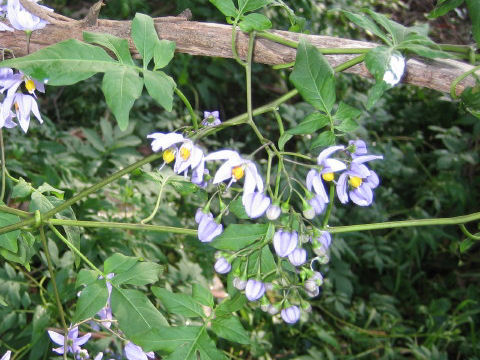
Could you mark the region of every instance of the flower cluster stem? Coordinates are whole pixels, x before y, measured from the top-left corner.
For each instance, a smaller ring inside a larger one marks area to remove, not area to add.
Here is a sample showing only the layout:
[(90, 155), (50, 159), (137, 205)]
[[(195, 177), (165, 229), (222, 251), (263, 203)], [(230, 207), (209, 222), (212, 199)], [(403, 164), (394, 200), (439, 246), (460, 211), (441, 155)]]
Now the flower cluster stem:
[(327, 227), (328, 223), (332, 210), (334, 202), (335, 188), (335, 186), (333, 182), (330, 184), (329, 197), (329, 201), (325, 215), (322, 222), (322, 229), (324, 229)]
[(189, 101), (183, 93), (178, 87), (175, 87), (175, 92), (183, 102), (189, 112), (189, 113), (191, 117), (193, 126), (195, 131), (198, 130), (198, 121), (197, 116), (191, 105)]

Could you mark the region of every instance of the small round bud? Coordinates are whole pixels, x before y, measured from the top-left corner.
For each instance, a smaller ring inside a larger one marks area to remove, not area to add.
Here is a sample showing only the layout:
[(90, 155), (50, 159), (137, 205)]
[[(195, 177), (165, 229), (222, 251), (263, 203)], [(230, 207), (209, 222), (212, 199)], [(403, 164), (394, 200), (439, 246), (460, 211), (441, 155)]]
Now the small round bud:
[(237, 277), (236, 276), (233, 280), (233, 285), (236, 289), (240, 290), (244, 290), (246, 286), (247, 282), (246, 280), (243, 280)]
[(297, 322), (300, 318), (300, 309), (296, 306), (294, 305), (282, 310), (281, 312), (281, 316), (284, 321), (289, 324), (293, 324)]
[(224, 257), (220, 257), (216, 262), (214, 266), (215, 271), (220, 274), (225, 274), (231, 271), (231, 265)]
[(248, 279), (245, 289), (245, 294), (248, 300), (251, 301), (255, 301), (259, 299), (264, 295), (265, 291), (265, 286), (263, 282), (252, 279)]
[(303, 210), (303, 215), (306, 219), (310, 219), (309, 220), (314, 218), (316, 214), (314, 208), (310, 206), (306, 206)]
[(279, 309), (274, 305), (269, 305), (268, 312), (271, 315), (276, 315), (279, 311)]
[(282, 211), (280, 207), (276, 204), (271, 204), (273, 205), (270, 205), (266, 212), (266, 215), (268, 219), (273, 221), (274, 220), (278, 219)]
[(295, 248), (288, 256), (288, 258), (291, 264), (295, 266), (300, 266), (304, 264), (306, 262), (307, 258), (307, 253), (305, 249), (299, 248)]
[(290, 204), (287, 202), (285, 202), (281, 204), (281, 209), (282, 213), (288, 213), (290, 208)]
[(267, 312), (270, 306), (269, 304), (262, 304), (260, 307), (262, 311)]

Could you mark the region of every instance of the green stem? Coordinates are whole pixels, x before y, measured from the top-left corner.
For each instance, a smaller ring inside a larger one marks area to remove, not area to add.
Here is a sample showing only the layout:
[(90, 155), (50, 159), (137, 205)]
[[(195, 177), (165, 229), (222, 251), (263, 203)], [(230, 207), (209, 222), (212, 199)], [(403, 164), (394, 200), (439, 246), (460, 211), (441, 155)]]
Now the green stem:
[(28, 218), (33, 214), (21, 210), (9, 207), (4, 205), (0, 205), (0, 212), (8, 213), (19, 216), (19, 217)]
[(198, 130), (198, 121), (197, 116), (190, 103), (186, 97), (177, 86), (174, 91), (180, 98), (183, 102), (184, 104), (187, 108), (190, 114), (192, 121), (193, 126), (195, 130)]
[(466, 228), (464, 224), (460, 224), (459, 226), (461, 230), (467, 237), (472, 239), (475, 240), (480, 240), (480, 236), (476, 235), (473, 234), (469, 232)]
[(457, 77), (452, 83), (450, 89), (450, 94), (453, 100), (454, 99), (458, 99), (458, 97), (456, 93), (456, 87), (458, 84), (460, 82), (467, 77), (475, 72), (480, 69), (480, 65), (479, 65), (464, 73)]
[(306, 160), (315, 161), (317, 161), (309, 156), (298, 153), (291, 152), (287, 152), (281, 151), (283, 152), (279, 152), (279, 154), (289, 156), (293, 156), (302, 158)]
[(1, 188), (0, 197), (0, 201), (4, 201), (6, 182), (6, 172), (5, 155), (3, 137), (3, 132), (1, 128), (0, 130), (0, 144), (1, 162), (2, 170), (1, 168), (2, 173)]
[(349, 232), (362, 231), (397, 228), (426, 226), (447, 225), (456, 225), (463, 224), (474, 221), (480, 220), (480, 212), (467, 215), (448, 218), (439, 218), (423, 219), (413, 220), (397, 221), (378, 223), (363, 224), (355, 225), (343, 226), (329, 227), (324, 229), (333, 234), (336, 233), (345, 233)]
[[(50, 254), (47, 243), (46, 238), (43, 227), (40, 227), (39, 232), (40, 230), (40, 236), (41, 240), (44, 250), (47, 261), (48, 268), (52, 282), (52, 286), (54, 291), (56, 301), (58, 310), (60, 315), (60, 319), (65, 332), (64, 333), (64, 349), (67, 349), (67, 344), (68, 328), (66, 324), (63, 308), (56, 283), (55, 276), (52, 263)], [(67, 351), (64, 351), (63, 358), (67, 360)]]
[(170, 175), (166, 177), (166, 178), (162, 183), (160, 189), (155, 206), (153, 212), (146, 218), (140, 221), (141, 224), (144, 224), (152, 220), (154, 216), (155, 216), (159, 208), (160, 203), (164, 187), (168, 182), (168, 181), (171, 176), (172, 175)]
[(73, 226), (88, 228), (104, 228), (113, 229), (113, 228), (130, 230), (162, 232), (196, 236), (197, 234), (197, 230), (191, 229), (179, 228), (167, 226), (152, 225), (131, 223), (109, 222), (85, 221), (74, 220), (60, 219), (50, 219), (46, 222), (50, 225)]
[(98, 275), (102, 276), (102, 277), (106, 278), (106, 275), (91, 262), (87, 257), (68, 240), (54, 227), (52, 223), (48, 223), (49, 228), (53, 231), (58, 238), (63, 242), (76, 254), (91, 268), (98, 273)]
[(330, 184), (329, 201), (325, 215), (322, 222), (322, 229), (325, 229), (328, 223), (330, 217), (334, 202), (335, 188), (335, 186), (333, 182)]
[(295, 61), (292, 61), (292, 62), (281, 64), (273, 65), (272, 68), (274, 70), (278, 70), (290, 68), (294, 66), (295, 65)]
[(246, 65), (246, 63), (240, 59), (240, 58), (237, 52), (236, 46), (237, 24), (239, 19), (235, 19), (234, 23), (232, 25), (232, 31), (231, 46), (234, 59), (242, 66), (245, 67)]
[(351, 67), (360, 63), (364, 60), (366, 55), (364, 54), (361, 55), (356, 57), (346, 62), (341, 64), (334, 68), (334, 71), (338, 73), (339, 72), (341, 72)]
[(273, 112), (278, 125), (279, 129), (280, 136), (282, 136), (284, 132), (284, 129), (283, 122), (279, 113), (277, 110), (274, 110)]

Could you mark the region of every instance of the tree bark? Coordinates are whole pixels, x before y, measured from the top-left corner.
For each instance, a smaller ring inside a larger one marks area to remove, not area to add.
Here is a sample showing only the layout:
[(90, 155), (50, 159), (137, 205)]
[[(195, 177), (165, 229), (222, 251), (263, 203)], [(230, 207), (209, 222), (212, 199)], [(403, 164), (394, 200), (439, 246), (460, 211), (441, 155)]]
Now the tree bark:
[[(181, 17), (164, 17), (155, 19), (155, 25), (159, 38), (175, 41), (177, 51), (197, 56), (207, 56), (229, 58), (233, 58), (231, 47), (231, 35), (232, 27), (228, 25), (190, 21)], [(53, 44), (72, 38), (81, 40), (83, 31), (102, 33), (108, 33), (119, 37), (128, 39), (133, 56), (138, 56), (130, 36), (131, 21), (98, 20), (97, 26), (89, 26), (84, 22), (74, 20), (70, 22), (64, 21), (65, 17), (61, 17), (62, 20), (46, 26), (44, 29), (33, 32), (31, 39), (30, 48), (32, 52)], [(408, 60), (405, 74), (401, 82), (432, 89), (442, 92), (449, 92), (451, 82), (461, 74), (473, 68), (471, 65), (453, 60), (438, 60), (416, 59), (412, 58)], [(285, 64), (295, 60), (296, 49), (276, 43), (267, 39), (257, 38), (253, 58), (255, 62), (271, 65)], [(297, 42), (302, 35), (310, 42), (319, 48), (372, 48), (378, 44), (326, 36), (306, 35), (284, 31), (273, 30), (272, 33)], [(0, 47), (12, 50), (16, 57), (26, 55), (26, 44), (24, 32), (20, 31), (0, 33)], [(248, 43), (248, 35), (239, 31), (237, 35), (237, 49), (240, 57), (245, 59)], [(332, 66), (338, 65), (358, 55), (325, 55)], [(364, 64), (359, 64), (345, 71), (365, 77), (371, 77)], [(474, 86), (474, 80), (470, 76), (457, 85), (457, 94), (461, 93), (467, 86)]]

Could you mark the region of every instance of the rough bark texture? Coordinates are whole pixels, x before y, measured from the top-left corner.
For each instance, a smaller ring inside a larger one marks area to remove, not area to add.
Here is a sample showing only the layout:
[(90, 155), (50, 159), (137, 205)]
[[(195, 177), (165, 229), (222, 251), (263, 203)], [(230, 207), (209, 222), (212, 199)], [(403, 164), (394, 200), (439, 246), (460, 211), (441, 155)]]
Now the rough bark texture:
[[(182, 17), (165, 17), (155, 19), (155, 25), (160, 38), (174, 41), (177, 47), (177, 51), (199, 56), (211, 56), (229, 58), (233, 57), (231, 49), (231, 26), (211, 23), (205, 23), (190, 21)], [(36, 31), (32, 34), (30, 47), (30, 51), (35, 51), (52, 44), (71, 38), (82, 39), (82, 32), (86, 31), (111, 34), (120, 37), (129, 39), (132, 54), (137, 55), (130, 37), (131, 21), (98, 20), (97, 26), (88, 26), (87, 22), (74, 20), (70, 22), (64, 21), (65, 17), (61, 17), (61, 21), (56, 21), (42, 30)], [(461, 62), (450, 60), (425, 60), (409, 59), (407, 65), (407, 72), (401, 81), (418, 86), (430, 88), (443, 92), (448, 92), (452, 81), (464, 72), (470, 70), (471, 66)], [(295, 60), (295, 49), (264, 39), (258, 38), (255, 45), (254, 58), (255, 62), (272, 65), (289, 63)], [(304, 36), (313, 44), (320, 48), (368, 48), (376, 46), (376, 44), (326, 36), (304, 35), (283, 31), (271, 31), (275, 34), (291, 40), (298, 40), (300, 36)], [(0, 47), (12, 50), (16, 57), (26, 55), (26, 45), (24, 33), (20, 31), (0, 33)], [(248, 40), (248, 35), (239, 32), (237, 38), (237, 47), (240, 57), (244, 58), (247, 50)], [(357, 55), (326, 55), (330, 63), (335, 66), (352, 58)], [(347, 70), (347, 72), (366, 77), (371, 77), (364, 65), (360, 64)], [(475, 83), (471, 77), (461, 82), (457, 87), (457, 93), (461, 93), (466, 86), (471, 86)]]

